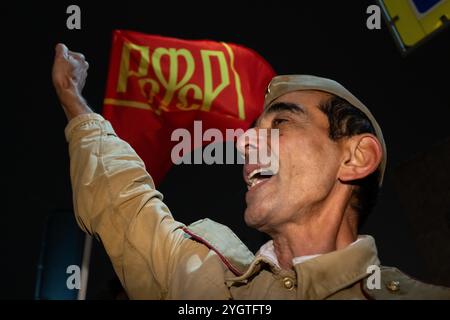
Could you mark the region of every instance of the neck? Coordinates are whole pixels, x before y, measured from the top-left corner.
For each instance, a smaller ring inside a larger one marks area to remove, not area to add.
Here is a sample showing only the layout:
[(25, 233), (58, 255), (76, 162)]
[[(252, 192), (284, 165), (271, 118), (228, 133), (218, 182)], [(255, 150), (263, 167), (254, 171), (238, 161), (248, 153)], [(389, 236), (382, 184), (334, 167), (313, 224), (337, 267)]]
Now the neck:
[(343, 194), (337, 195), (318, 208), (309, 211), (308, 214), (300, 215), (302, 221), (290, 222), (281, 226), (269, 234), (273, 240), (275, 252), (281, 267), (284, 269), (288, 269), (292, 268), (292, 259), (301, 256), (317, 254), (323, 254), (344, 248), (356, 240), (357, 236), (357, 223), (355, 218), (355, 214), (349, 205), (351, 191), (349, 195)]

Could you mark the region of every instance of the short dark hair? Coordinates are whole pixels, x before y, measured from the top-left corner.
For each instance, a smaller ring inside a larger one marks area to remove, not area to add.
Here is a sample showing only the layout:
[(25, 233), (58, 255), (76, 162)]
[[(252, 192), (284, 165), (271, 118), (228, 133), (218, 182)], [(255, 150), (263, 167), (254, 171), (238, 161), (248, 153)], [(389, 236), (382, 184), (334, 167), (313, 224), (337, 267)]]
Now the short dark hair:
[[(335, 141), (345, 137), (349, 137), (364, 133), (368, 133), (376, 135), (374, 127), (366, 115), (347, 101), (337, 96), (333, 96), (318, 107), (327, 116), (329, 123), (329, 138)], [(366, 220), (376, 203), (379, 191), (379, 187), (378, 183), (380, 176), (379, 170), (376, 170), (367, 177), (357, 180), (350, 183), (359, 187), (355, 190), (351, 204), (352, 208), (358, 212), (358, 226), (360, 227)]]

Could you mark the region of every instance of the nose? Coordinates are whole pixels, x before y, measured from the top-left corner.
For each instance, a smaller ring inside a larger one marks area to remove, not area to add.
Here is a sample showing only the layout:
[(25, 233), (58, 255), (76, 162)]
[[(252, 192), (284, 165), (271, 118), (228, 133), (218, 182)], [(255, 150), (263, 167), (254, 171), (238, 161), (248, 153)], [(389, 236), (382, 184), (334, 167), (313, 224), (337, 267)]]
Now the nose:
[(242, 154), (243, 154), (247, 162), (251, 153), (253, 152), (257, 152), (258, 148), (258, 144), (262, 142), (258, 142), (259, 132), (260, 129), (256, 128), (250, 128), (243, 134), (237, 139), (236, 146), (237, 150)]

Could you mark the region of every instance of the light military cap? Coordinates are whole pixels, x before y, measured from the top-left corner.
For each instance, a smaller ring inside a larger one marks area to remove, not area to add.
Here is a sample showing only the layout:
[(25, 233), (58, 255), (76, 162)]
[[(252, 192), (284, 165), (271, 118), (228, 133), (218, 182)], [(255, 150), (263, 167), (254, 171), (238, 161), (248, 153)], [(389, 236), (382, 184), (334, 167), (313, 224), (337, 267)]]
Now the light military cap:
[(265, 97), (264, 108), (269, 107), (274, 100), (283, 95), (294, 91), (311, 90), (317, 90), (333, 94), (345, 100), (366, 115), (375, 130), (375, 134), (381, 144), (383, 152), (381, 161), (378, 169), (380, 173), (379, 183), (379, 187), (381, 187), (386, 167), (387, 157), (387, 151), (381, 128), (380, 127), (375, 118), (366, 106), (343, 86), (339, 83), (330, 79), (308, 75), (281, 75), (273, 78), (268, 87)]

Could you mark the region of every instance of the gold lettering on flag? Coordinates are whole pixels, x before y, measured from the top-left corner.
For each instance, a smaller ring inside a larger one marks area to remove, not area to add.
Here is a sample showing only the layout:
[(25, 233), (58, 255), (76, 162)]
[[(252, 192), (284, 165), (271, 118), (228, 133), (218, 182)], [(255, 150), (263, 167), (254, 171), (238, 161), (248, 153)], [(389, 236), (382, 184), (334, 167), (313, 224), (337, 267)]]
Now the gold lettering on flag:
[[(187, 111), (192, 110), (210, 111), (217, 97), (232, 84), (230, 72), (233, 76), (236, 102), (229, 107), (237, 107), (237, 115), (241, 120), (245, 120), (245, 109), (239, 76), (234, 65), (234, 55), (231, 47), (224, 43), (222, 43), (226, 51), (201, 49), (197, 54), (197, 61), (192, 52), (185, 48), (172, 48), (160, 47), (152, 48), (124, 41), (121, 52), (119, 69), (116, 88), (117, 98), (109, 98), (104, 99), (105, 104), (151, 110), (158, 114), (175, 110)], [(136, 98), (136, 89), (143, 100), (138, 102), (135, 98), (128, 100), (127, 95), (135, 87), (133, 93)], [(196, 68), (200, 68), (195, 78)]]
[[(149, 48), (144, 46), (140, 46), (135, 44), (129, 43), (124, 43), (120, 62), (120, 70), (118, 83), (117, 88), (117, 92), (126, 92), (127, 88), (128, 78), (132, 76), (142, 77), (147, 75), (149, 60)], [(138, 71), (133, 71), (129, 69), (130, 61), (130, 56), (131, 50), (135, 50), (139, 52), (141, 56)]]

